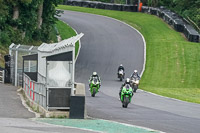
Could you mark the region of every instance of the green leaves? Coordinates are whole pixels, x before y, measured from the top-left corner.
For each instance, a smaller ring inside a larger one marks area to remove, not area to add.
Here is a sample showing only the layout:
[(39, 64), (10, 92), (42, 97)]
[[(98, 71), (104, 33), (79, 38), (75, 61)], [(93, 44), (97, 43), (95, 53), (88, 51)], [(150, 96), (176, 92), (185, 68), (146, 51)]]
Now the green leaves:
[[(54, 27), (53, 29), (56, 20), (57, 20), (56, 16), (58, 16), (60, 12), (61, 11), (56, 11), (55, 8), (62, 0), (0, 0), (0, 35), (1, 39), (0, 40), (0, 44), (5, 43), (3, 44), (9, 45), (13, 42), (15, 43), (19, 43), (23, 44), (31, 42), (35, 40), (38, 41), (42, 40), (42, 41), (46, 42), (50, 42), (55, 39), (52, 34), (52, 30), (54, 35)], [(13, 19), (13, 14), (16, 6), (18, 7), (19, 13), (19, 17), (16, 17), (16, 19)], [(42, 13), (42, 18), (38, 16), (39, 6), (41, 6), (41, 2), (43, 7), (44, 8), (40, 8)], [(41, 29), (38, 29), (38, 22), (41, 22)]]

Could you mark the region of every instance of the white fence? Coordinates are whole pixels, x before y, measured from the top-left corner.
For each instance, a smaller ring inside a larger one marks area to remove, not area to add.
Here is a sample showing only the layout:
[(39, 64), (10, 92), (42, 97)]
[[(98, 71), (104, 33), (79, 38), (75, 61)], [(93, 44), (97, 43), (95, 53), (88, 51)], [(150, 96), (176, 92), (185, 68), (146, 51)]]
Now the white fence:
[(24, 76), (23, 78), (24, 84), (24, 88), (23, 86), (24, 91), (28, 97), (36, 103), (40, 105), (46, 109), (46, 93), (45, 78), (43, 77), (39, 74), (37, 75), (39, 76), (41, 80), (39, 81), (45, 81), (43, 82), (36, 82), (32, 80), (25, 74), (22, 76)]
[(4, 77), (5, 71), (4, 70), (0, 70), (0, 83), (4, 83)]

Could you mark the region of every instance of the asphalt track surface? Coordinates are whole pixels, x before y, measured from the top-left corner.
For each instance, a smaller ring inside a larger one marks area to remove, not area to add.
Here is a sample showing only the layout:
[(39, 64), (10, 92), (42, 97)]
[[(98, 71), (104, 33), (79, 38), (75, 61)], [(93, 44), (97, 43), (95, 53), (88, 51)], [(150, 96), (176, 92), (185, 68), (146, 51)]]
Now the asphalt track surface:
[[(119, 86), (123, 83), (117, 80), (117, 68), (121, 63), (125, 66), (126, 77), (130, 76), (134, 69), (136, 69), (140, 72), (142, 71), (144, 60), (144, 46), (142, 38), (135, 30), (124, 24), (115, 20), (106, 17), (83, 13), (68, 11), (64, 11), (64, 14), (59, 18), (74, 28), (78, 33), (82, 32), (85, 34), (81, 41), (81, 50), (78, 58), (76, 62), (76, 73), (75, 78), (77, 82), (81, 82), (86, 84), (86, 102), (88, 115), (92, 117), (106, 119), (150, 128), (170, 133), (200, 133), (200, 104), (189, 103), (155, 95), (139, 90), (134, 96), (131, 104), (129, 104), (128, 108), (122, 108), (121, 103), (118, 99)], [(99, 93), (94, 98), (90, 96), (88, 89), (88, 79), (94, 70), (100, 75), (102, 82), (102, 86)]]

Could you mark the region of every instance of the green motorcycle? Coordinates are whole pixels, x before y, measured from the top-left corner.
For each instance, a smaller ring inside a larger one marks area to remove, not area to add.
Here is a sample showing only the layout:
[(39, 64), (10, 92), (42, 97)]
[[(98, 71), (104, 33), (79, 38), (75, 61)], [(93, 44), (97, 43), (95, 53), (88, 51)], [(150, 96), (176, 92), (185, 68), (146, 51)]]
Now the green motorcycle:
[(93, 78), (91, 82), (90, 83), (90, 88), (91, 96), (94, 97), (95, 97), (95, 95), (98, 91), (100, 87), (100, 83), (98, 79), (97, 78)]
[(124, 86), (121, 92), (121, 98), (122, 106), (123, 108), (127, 108), (129, 103), (131, 102), (131, 99), (133, 95), (133, 90), (129, 85), (125, 85), (127, 86)]

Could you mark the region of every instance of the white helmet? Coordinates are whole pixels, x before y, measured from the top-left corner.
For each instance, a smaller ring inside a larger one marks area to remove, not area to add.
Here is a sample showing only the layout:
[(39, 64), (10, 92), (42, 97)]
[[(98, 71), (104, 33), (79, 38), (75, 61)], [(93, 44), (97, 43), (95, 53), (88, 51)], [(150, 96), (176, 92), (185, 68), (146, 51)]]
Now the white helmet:
[(93, 72), (93, 76), (96, 76), (97, 74), (97, 72)]
[(134, 70), (134, 73), (137, 73), (137, 70)]
[(121, 63), (120, 66), (123, 66)]

